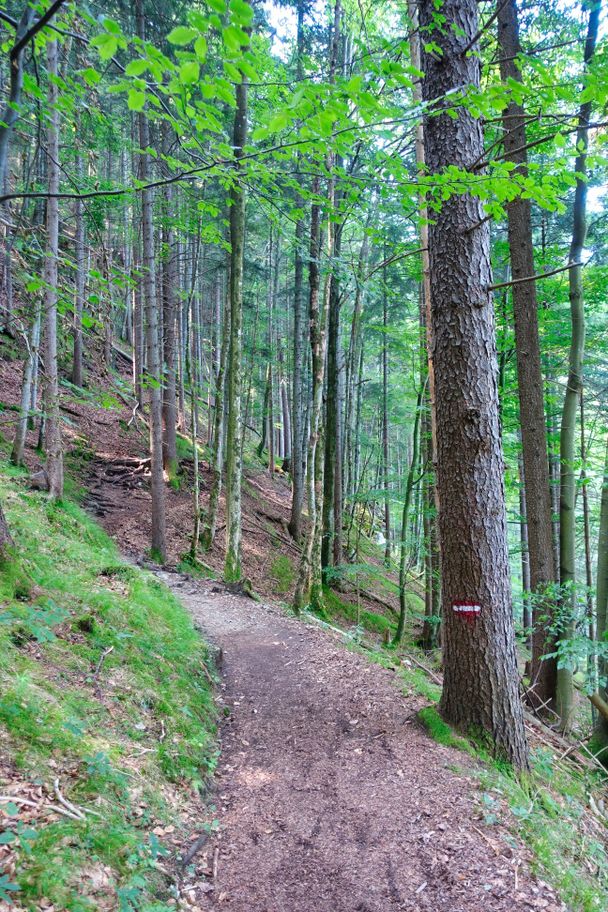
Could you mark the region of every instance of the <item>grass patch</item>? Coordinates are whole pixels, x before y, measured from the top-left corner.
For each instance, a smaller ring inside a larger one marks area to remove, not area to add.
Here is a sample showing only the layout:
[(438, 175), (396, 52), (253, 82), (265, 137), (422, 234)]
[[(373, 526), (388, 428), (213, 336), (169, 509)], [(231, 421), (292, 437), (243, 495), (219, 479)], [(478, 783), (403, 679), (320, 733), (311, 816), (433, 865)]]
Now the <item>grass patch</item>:
[(473, 746), (463, 737), (454, 732), (450, 725), (443, 720), (434, 706), (429, 706), (419, 711), (418, 718), (429, 734), (436, 742), (445, 746), (452, 747), (463, 751), (472, 756), (477, 756), (477, 752)]
[(280, 597), (289, 593), (295, 581), (296, 576), (296, 572), (291, 560), (288, 555), (282, 554), (277, 554), (273, 560), (270, 567), (270, 575), (274, 583), (274, 590)]
[(196, 791), (203, 792), (216, 764), (215, 712), (209, 680), (209, 656), (184, 607), (151, 575), (125, 564), (104, 532), (74, 502), (50, 503), (44, 495), (23, 488), (19, 471), (1, 462), (0, 495), (16, 545), (14, 557), (0, 569), (0, 741), (4, 747), (0, 768), (10, 782), (39, 783), (51, 797), (56, 777), (66, 798), (89, 812), (83, 821), (31, 812), (25, 825), (21, 808), (1, 807), (0, 842), (17, 853), (13, 897), (23, 909), (38, 909), (43, 898), (66, 912), (87, 912), (98, 909), (101, 896), (126, 912), (169, 912), (170, 880), (159, 868), (159, 861), (168, 850), (152, 830), (178, 823)]
[(388, 617), (365, 609), (358, 610), (356, 605), (341, 598), (336, 590), (325, 586), (323, 595), (325, 608), (329, 619), (347, 621), (353, 624), (359, 624), (363, 629), (382, 636), (387, 630), (392, 636), (396, 627), (396, 623)]

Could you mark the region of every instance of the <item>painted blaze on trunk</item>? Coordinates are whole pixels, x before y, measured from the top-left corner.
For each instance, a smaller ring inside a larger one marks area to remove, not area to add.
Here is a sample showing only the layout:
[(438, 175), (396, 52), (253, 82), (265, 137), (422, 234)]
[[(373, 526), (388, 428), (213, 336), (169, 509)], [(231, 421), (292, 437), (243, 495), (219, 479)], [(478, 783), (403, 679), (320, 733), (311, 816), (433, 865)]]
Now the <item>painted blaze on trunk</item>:
[[(437, 455), (444, 631), (444, 685), (440, 709), (446, 719), (460, 728), (490, 733), (497, 752), (519, 767), (527, 767), (527, 749), (519, 694), (509, 575), (502, 454), (499, 425), (495, 331), (491, 292), (489, 227), (480, 202), (468, 194), (452, 196), (431, 214), (429, 241), (432, 333), (436, 391)], [(465, 51), (479, 27), (475, 0), (445, 0), (438, 11), (433, 0), (421, 0), (420, 25), (425, 39), (423, 97), (438, 112), (451, 101), (438, 101), (453, 89), (479, 84), (480, 66), (474, 48)], [(442, 112), (426, 118), (424, 126), (427, 164), (431, 173), (439, 174), (451, 164), (465, 169), (483, 156), (482, 124), (461, 106), (454, 118)], [(476, 606), (473, 618), (453, 607)], [(434, 22), (438, 12), (444, 24)]]

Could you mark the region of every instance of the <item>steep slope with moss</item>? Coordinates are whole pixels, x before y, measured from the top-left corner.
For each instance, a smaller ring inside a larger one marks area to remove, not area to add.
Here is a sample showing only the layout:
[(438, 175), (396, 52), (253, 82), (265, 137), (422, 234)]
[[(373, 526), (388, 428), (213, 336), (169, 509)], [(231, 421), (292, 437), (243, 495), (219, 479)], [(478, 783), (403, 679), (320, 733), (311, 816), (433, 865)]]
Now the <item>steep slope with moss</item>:
[(153, 576), (123, 563), (109, 537), (73, 502), (49, 503), (44, 495), (30, 491), (22, 472), (0, 463), (0, 491), (15, 542), (14, 558), (0, 572), (0, 867), (0, 902), (9, 900), (26, 909), (52, 908), (77, 912), (107, 909), (164, 911), (179, 886), (171, 858), (200, 834), (204, 789), (216, 762), (215, 719), (208, 651), (185, 609)]

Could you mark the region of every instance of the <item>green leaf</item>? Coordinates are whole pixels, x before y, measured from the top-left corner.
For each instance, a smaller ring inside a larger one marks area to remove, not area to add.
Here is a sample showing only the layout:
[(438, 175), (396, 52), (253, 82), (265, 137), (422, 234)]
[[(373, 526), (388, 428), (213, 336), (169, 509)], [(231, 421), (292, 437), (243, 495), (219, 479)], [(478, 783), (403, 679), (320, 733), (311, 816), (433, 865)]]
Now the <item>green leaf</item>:
[(223, 30), (223, 36), (226, 47), (232, 53), (236, 53), (240, 51), (241, 46), (246, 46), (249, 42), (249, 37), (246, 32), (235, 26), (231, 25)]
[(178, 26), (171, 31), (167, 36), (167, 40), (172, 44), (182, 46), (189, 44), (192, 41), (198, 36), (198, 32), (196, 29), (186, 26)]
[(223, 14), (226, 12), (226, 5), (224, 0), (208, 0), (208, 4), (216, 13)]
[(15, 833), (9, 830), (5, 830), (7, 831), (0, 832), (0, 846), (9, 844), (15, 841), (16, 837)]
[(180, 66), (179, 77), (180, 75), (180, 81), (185, 85), (190, 85), (198, 81), (200, 74), (200, 64), (196, 61), (188, 61)]
[(200, 61), (205, 61), (207, 54), (207, 42), (204, 36), (199, 36), (196, 40), (194, 44), (194, 50), (197, 57)]
[(237, 24), (242, 25), (249, 26), (253, 19), (254, 13), (252, 7), (244, 0), (231, 0), (230, 5), (230, 10), (233, 15), (233, 19)]
[(81, 75), (84, 81), (90, 86), (98, 84), (101, 80), (101, 76), (98, 71), (91, 67), (87, 67), (81, 71)]
[(94, 37), (89, 44), (97, 49), (99, 55), (102, 60), (108, 60), (114, 56), (118, 47), (118, 37), (108, 33), (104, 33)]
[(125, 72), (127, 76), (139, 76), (143, 73), (148, 69), (148, 61), (140, 58), (132, 61), (126, 66)]
[(145, 92), (135, 89), (131, 89), (128, 94), (127, 102), (130, 110), (135, 111), (140, 111), (144, 108), (146, 97)]

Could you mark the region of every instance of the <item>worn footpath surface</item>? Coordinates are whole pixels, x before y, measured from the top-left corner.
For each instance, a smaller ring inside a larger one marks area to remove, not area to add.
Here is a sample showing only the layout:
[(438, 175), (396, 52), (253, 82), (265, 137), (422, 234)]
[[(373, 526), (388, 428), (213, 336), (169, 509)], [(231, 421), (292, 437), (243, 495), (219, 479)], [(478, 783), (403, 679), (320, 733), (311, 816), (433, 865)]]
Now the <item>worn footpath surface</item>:
[(393, 673), (368, 663), (365, 658), (344, 648), (338, 637), (244, 598), (226, 593), (221, 587), (169, 573), (159, 573), (189, 608), (206, 635), (222, 650), (223, 698), (229, 712), (222, 729), (222, 752), (215, 799), (220, 828), (214, 839), (214, 871), (202, 880), (195, 902), (208, 909), (223, 908), (238, 912), (386, 912), (393, 909), (432, 912), (463, 912), (542, 909), (552, 912), (566, 909), (549, 887), (530, 873), (528, 852), (500, 827), (486, 827), (478, 806), (480, 794), (462, 769), (470, 760), (461, 753), (433, 742), (415, 720), (420, 698), (404, 695)]

